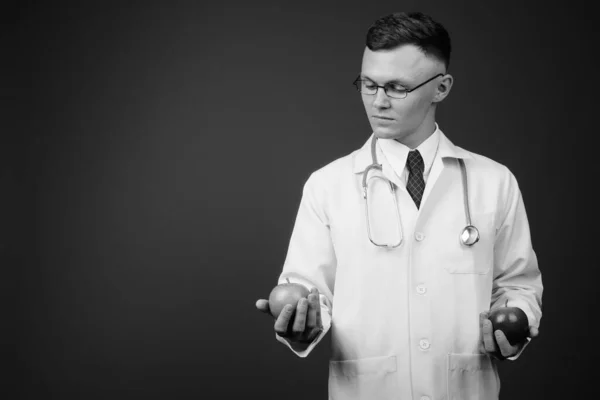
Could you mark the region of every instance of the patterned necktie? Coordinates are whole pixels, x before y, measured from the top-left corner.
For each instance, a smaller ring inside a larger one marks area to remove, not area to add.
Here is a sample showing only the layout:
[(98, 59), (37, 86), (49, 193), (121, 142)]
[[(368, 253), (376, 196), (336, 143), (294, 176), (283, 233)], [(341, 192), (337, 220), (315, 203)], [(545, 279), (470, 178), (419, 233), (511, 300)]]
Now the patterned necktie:
[(409, 171), (409, 175), (407, 183), (407, 190), (418, 208), (419, 208), (425, 186), (423, 175), (424, 167), (424, 161), (418, 150), (409, 151), (407, 165)]

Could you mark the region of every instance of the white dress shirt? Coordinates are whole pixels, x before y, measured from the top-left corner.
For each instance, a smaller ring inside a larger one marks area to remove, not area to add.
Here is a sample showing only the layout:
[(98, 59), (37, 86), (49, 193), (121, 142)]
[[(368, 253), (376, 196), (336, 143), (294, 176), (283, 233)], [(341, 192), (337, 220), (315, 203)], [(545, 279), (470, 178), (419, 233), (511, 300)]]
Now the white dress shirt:
[[(408, 169), (406, 165), (408, 154), (412, 149), (405, 145), (393, 139), (383, 139), (379, 138), (378, 142), (386, 159), (393, 168), (400, 180), (405, 186), (408, 178)], [(438, 125), (436, 123), (436, 129), (431, 135), (416, 148), (422, 156), (424, 163), (424, 168), (423, 177), (426, 185), (435, 158), (439, 143), (440, 133)]]

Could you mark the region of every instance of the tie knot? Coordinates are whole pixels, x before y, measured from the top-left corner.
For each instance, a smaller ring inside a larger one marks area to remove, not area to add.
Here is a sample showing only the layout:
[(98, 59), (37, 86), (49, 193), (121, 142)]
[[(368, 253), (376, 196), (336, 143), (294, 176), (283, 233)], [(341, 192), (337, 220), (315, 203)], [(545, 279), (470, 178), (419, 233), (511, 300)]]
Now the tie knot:
[(412, 150), (414, 151), (409, 151), (407, 163), (408, 169), (409, 167), (410, 172), (417, 173), (422, 173), (424, 169), (424, 162), (422, 157), (419, 151), (417, 150)]

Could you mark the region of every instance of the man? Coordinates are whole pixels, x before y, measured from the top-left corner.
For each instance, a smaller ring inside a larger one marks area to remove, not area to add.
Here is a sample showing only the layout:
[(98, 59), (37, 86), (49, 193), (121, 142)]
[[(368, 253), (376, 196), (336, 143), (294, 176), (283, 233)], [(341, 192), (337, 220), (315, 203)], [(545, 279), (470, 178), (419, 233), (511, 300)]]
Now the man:
[[(448, 72), (451, 47), (450, 38), (444, 27), (423, 13), (397, 13), (378, 19), (368, 31), (360, 75), (355, 82), (361, 95), (373, 133), (362, 148), (314, 172), (307, 180), (279, 283), (289, 281), (305, 285), (312, 293), (294, 308), (287, 306), (275, 321), (276, 338), (300, 357), (306, 357), (330, 329), (332, 343), (329, 382), (330, 399), (356, 399), (487, 400), (498, 399), (500, 387), (497, 363), (503, 359), (515, 360), (532, 338), (537, 337), (541, 313), (542, 281), (531, 239), (523, 200), (515, 177), (504, 165), (456, 146), (443, 134), (435, 120), (436, 106), (449, 95), (454, 79)], [(505, 306), (521, 308), (527, 316), (530, 329), (527, 340), (512, 346), (501, 331), (492, 332), (489, 311)], [(260, 298), (255, 306), (268, 314), (268, 301)], [(477, 228), (478, 232), (462, 230), (470, 224)], [(369, 168), (372, 163), (381, 164), (381, 169)], [(365, 171), (370, 179), (363, 181)]]

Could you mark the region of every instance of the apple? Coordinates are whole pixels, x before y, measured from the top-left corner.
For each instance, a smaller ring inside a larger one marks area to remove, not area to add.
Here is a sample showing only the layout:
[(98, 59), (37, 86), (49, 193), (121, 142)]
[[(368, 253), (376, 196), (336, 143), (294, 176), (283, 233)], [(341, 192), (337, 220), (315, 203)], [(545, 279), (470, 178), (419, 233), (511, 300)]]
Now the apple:
[(507, 307), (508, 299), (504, 307), (496, 309), (490, 313), (489, 318), (492, 321), (493, 331), (500, 330), (504, 333), (508, 341), (513, 346), (525, 340), (529, 335), (529, 322), (526, 314), (519, 307)]
[(273, 288), (268, 299), (270, 311), (274, 318), (277, 318), (283, 309), (287, 304), (291, 304), (295, 309), (299, 300), (303, 298), (307, 298), (310, 293), (306, 287), (300, 284), (292, 283), (286, 278), (288, 283), (282, 283)]

